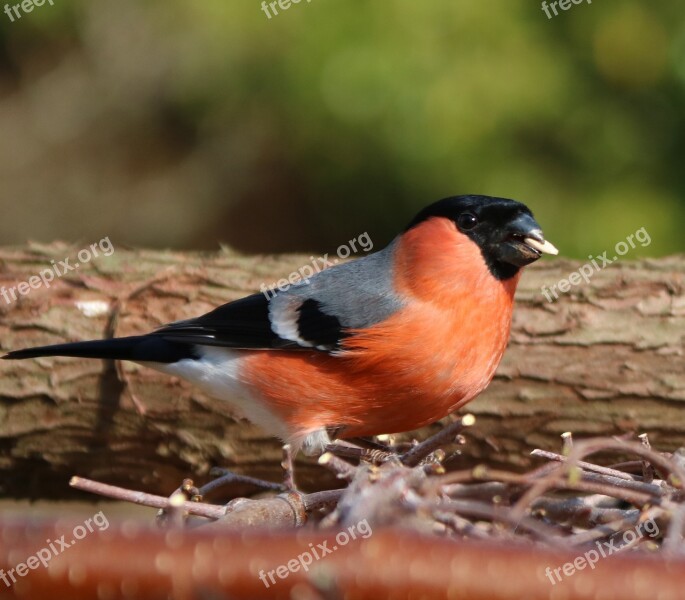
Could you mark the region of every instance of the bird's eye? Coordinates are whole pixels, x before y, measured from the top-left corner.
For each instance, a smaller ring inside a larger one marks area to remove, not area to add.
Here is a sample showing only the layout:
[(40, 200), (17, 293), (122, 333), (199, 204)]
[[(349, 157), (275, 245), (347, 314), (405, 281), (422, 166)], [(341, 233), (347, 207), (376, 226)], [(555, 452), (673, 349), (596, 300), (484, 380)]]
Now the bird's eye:
[(470, 230), (474, 228), (478, 223), (477, 217), (470, 213), (464, 213), (459, 215), (457, 219), (457, 223), (458, 227), (462, 230)]

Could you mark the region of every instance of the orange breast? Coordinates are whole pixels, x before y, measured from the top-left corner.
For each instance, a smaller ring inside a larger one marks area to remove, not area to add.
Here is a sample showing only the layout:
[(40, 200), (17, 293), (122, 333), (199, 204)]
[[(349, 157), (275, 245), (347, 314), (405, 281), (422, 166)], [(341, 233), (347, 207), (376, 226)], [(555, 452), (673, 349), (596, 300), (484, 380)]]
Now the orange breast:
[(343, 355), (331, 356), (318, 352), (256, 351), (247, 355), (241, 371), (246, 381), (288, 425), (292, 433), (303, 434), (327, 426), (346, 425), (345, 436), (370, 435), (411, 430), (437, 420), (472, 399), (484, 389), (492, 378), (508, 342), (513, 300), (518, 277), (500, 283), (488, 272), (477, 245), (458, 232), (452, 224), (442, 219), (433, 219), (409, 231), (396, 250), (395, 287), (405, 300), (406, 306), (385, 322), (357, 331), (343, 342)]

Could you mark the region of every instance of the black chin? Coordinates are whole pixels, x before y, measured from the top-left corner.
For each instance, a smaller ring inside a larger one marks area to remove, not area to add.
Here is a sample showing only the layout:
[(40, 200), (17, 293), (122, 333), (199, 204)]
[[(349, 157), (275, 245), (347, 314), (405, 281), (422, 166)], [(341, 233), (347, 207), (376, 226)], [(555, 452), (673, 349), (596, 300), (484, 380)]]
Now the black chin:
[(541, 257), (541, 253), (535, 249), (518, 240), (513, 240), (503, 243), (498, 247), (496, 252), (498, 261), (503, 262), (521, 268), (534, 262)]
[(517, 274), (520, 269), (536, 261), (541, 257), (541, 253), (520, 241), (512, 240), (498, 245), (486, 260), (489, 270), (494, 277), (501, 281), (509, 279)]

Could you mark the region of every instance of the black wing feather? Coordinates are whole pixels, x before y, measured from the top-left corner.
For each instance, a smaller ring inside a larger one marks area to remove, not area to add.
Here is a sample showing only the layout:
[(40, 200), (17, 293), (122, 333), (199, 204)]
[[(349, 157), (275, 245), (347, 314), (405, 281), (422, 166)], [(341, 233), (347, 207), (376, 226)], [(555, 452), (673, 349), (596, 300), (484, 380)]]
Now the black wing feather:
[(262, 294), (256, 294), (225, 304), (197, 318), (172, 323), (154, 332), (154, 335), (160, 335), (170, 341), (246, 349), (301, 348), (296, 342), (282, 338), (273, 331), (269, 316), (269, 300)]
[(338, 349), (340, 345), (341, 340), (349, 334), (345, 331), (337, 317), (324, 313), (321, 309), (321, 305), (317, 300), (311, 299), (306, 299), (298, 309), (298, 317), (297, 324), (300, 337), (308, 342), (312, 343), (316, 346), (328, 349)]
[[(264, 294), (255, 294), (221, 306), (197, 318), (172, 323), (156, 331), (152, 335), (162, 335), (166, 341), (246, 349), (279, 349), (312, 350), (312, 346), (304, 346), (293, 340), (285, 339), (274, 332), (270, 318), (269, 301)], [(298, 309), (297, 325), (301, 339), (325, 350), (338, 348), (341, 340), (346, 334), (338, 319), (322, 312), (319, 304), (316, 300), (308, 299)]]

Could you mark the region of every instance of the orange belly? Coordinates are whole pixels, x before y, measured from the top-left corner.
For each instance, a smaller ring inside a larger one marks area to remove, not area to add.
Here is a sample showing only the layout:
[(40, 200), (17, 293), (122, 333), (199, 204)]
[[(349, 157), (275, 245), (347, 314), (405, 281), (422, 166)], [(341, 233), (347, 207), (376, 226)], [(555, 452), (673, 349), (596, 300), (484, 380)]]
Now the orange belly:
[(430, 304), (413, 305), (411, 311), (401, 311), (384, 323), (359, 332), (346, 340), (344, 355), (332, 356), (319, 352), (255, 351), (246, 356), (241, 368), (243, 377), (257, 397), (263, 399), (275, 414), (288, 424), (288, 429), (300, 435), (325, 427), (345, 425), (344, 436), (370, 435), (411, 430), (437, 420), (473, 398), (485, 388), (492, 378), (506, 347), (510, 329), (511, 303), (498, 306), (496, 310), (484, 310), (462, 301), (454, 309), (446, 310)]

